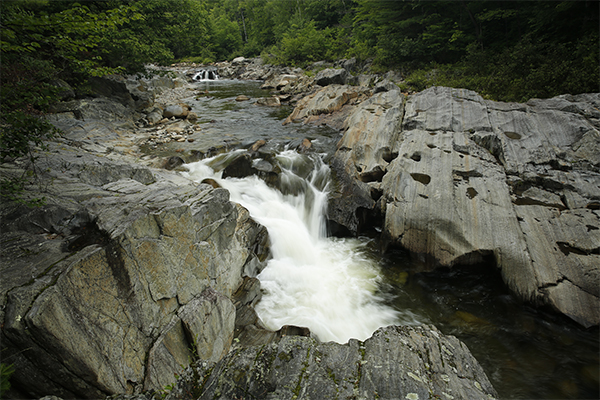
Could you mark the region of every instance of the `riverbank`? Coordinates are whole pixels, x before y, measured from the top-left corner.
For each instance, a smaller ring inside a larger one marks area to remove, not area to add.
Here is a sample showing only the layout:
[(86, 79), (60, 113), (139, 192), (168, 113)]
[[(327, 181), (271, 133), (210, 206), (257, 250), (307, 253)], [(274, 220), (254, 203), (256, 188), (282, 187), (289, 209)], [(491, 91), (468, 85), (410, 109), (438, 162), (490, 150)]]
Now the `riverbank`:
[[(40, 395), (53, 392), (65, 397), (156, 390), (172, 383), (172, 376), (196, 354), (216, 368), (224, 368), (228, 361), (218, 362), (230, 344), (234, 345), (230, 358), (240, 353), (232, 338), (246, 325), (253, 332), (264, 331), (250, 340), (278, 340), (291, 332), (307, 335), (305, 330), (288, 328), (278, 333), (266, 330), (251, 310), (261, 296), (255, 280), (242, 278), (250, 270), (260, 269), (268, 259), (268, 237), (243, 208), (228, 202), (227, 190), (185, 180), (178, 172), (166, 169), (233, 149), (241, 149), (247, 162), (235, 174), (246, 176), (260, 159), (268, 159), (270, 153), (290, 145), (297, 149), (308, 138), (314, 152), (330, 151), (350, 154), (351, 164), (338, 161), (336, 185), (332, 193), (334, 207), (339, 207), (340, 182), (368, 188), (369, 205), (389, 198), (382, 183), (395, 160), (419, 164), (434, 149), (475, 162), (498, 163), (493, 157), (481, 155), (468, 139), (461, 143), (449, 142), (459, 134), (423, 129), (424, 138), (439, 139), (413, 151), (403, 151), (391, 141), (399, 131), (390, 129), (390, 142), (365, 152), (348, 139), (362, 142), (359, 127), (398, 127), (414, 136), (422, 127), (413, 115), (391, 125), (392, 115), (403, 115), (419, 95), (406, 99), (407, 109), (398, 108), (406, 100), (391, 86), (315, 85), (304, 102), (298, 95), (294, 109), (287, 105), (271, 107), (258, 104), (258, 99), (274, 97), (266, 91), (220, 94), (187, 80), (189, 72), (180, 71), (178, 78), (164, 84), (173, 88), (154, 91), (154, 105), (127, 113), (118, 106), (124, 101), (88, 100), (53, 117), (67, 131), (41, 159), (46, 187), (34, 190), (47, 196), (48, 207), (20, 216), (21, 208), (3, 208), (3, 221), (9, 221), (3, 242), (11, 244), (2, 251), (3, 274), (13, 274), (3, 289), (3, 341), (14, 346), (7, 355), (18, 357), (17, 373), (22, 380), (25, 371), (36, 371), (51, 360), (66, 360), (70, 363), (55, 366), (51, 379), (38, 378), (48, 373), (35, 372)], [(340, 218), (330, 211), (330, 221), (337, 221), (338, 232), (358, 233), (385, 228), (380, 210), (356, 207), (354, 194), (339, 215), (362, 208), (364, 214), (352, 212), (356, 220)], [(257, 130), (240, 104), (249, 104), (249, 114), (263, 115), (264, 110), (287, 110), (298, 122), (281, 126), (285, 116), (276, 117), (282, 137)], [(398, 270), (392, 281), (398, 287), (421, 280), (422, 267), (432, 268), (432, 261), (419, 262), (419, 252), (414, 251), (411, 267)], [(491, 326), (467, 309), (453, 309), (457, 323), (483, 331)], [(428, 375), (410, 370), (420, 381), (412, 378), (424, 390), (447, 390), (434, 383), (453, 371), (439, 371)], [(444, 90), (425, 94), (450, 101), (450, 115), (457, 116), (454, 100), (471, 105), (478, 101), (462, 93), (448, 97)], [(419, 189), (430, 188), (436, 174), (405, 168)], [(221, 146), (209, 146), (212, 139), (223, 135), (224, 129), (234, 133), (236, 126), (250, 127), (250, 138), (228, 136)], [(209, 364), (198, 363), (180, 386), (193, 385), (196, 377), (209, 377)], [(59, 331), (69, 332), (69, 337), (81, 339), (86, 354), (55, 339)], [(186, 115), (164, 117), (166, 108), (189, 100), (192, 106)], [(195, 310), (215, 312), (216, 319), (195, 320), (189, 316)], [(203, 116), (201, 104), (216, 104), (220, 117)], [(331, 125), (321, 136), (302, 128), (325, 122)], [(338, 126), (348, 115), (368, 117), (344, 126), (344, 142)], [(315, 354), (324, 351), (301, 337), (296, 344)], [(416, 106), (415, 113), (427, 123), (435, 110)], [(217, 340), (207, 334), (218, 331), (218, 348), (193, 343), (197, 335), (207, 344)], [(275, 353), (283, 362), (290, 354), (287, 341)], [(309, 391), (309, 382), (301, 372), (293, 383)], [(107, 118), (100, 110), (116, 109), (126, 118)], [(360, 176), (343, 180), (341, 164)], [(482, 177), (467, 174), (468, 179), (477, 199), (482, 192), (470, 182)], [(479, 376), (472, 382), (457, 381), (471, 390), (484, 379)], [(169, 142), (151, 144), (152, 136), (162, 137), (168, 132)], [(442, 359), (421, 359), (424, 366), (441, 364)], [(149, 121), (155, 107), (162, 111), (161, 120)], [(265, 381), (265, 390), (290, 383)], [(114, 358), (102, 355), (102, 348), (116, 348)], [(420, 391), (401, 385), (402, 397)], [(356, 380), (346, 384), (363, 391), (364, 386)], [(594, 130), (583, 134), (594, 145)], [(579, 371), (594, 370), (594, 360)], [(15, 355), (29, 346), (36, 352)], [(377, 156), (359, 161), (357, 154)], [(440, 335), (441, 346), (452, 339)], [(417, 192), (434, 200), (435, 193)], [(410, 338), (420, 330), (407, 328)], [(134, 353), (149, 354), (145, 362)], [(286, 366), (304, 371), (300, 363)], [(190, 112), (198, 114), (195, 124), (189, 117)], [(255, 358), (257, 349), (243, 351)], [(351, 345), (366, 346), (367, 341), (358, 341)], [(72, 296), (82, 303), (74, 308)], [(143, 96), (131, 97), (135, 105)], [(241, 326), (240, 316), (250, 317)], [(157, 90), (147, 83), (146, 92)], [(236, 100), (241, 93), (250, 99)], [(564, 385), (572, 390), (572, 379)], [(241, 301), (239, 290), (247, 294)], [(318, 356), (317, 363), (329, 359)], [(253, 379), (243, 381), (252, 386)]]
[[(19, 204), (2, 204), (2, 313), (3, 359), (15, 366), (9, 398), (29, 398), (51, 394), (65, 398), (99, 398), (110, 394), (162, 392), (191, 361), (217, 363), (231, 348), (236, 331), (249, 329), (255, 333), (246, 336), (248, 342), (275, 343), (293, 333), (307, 335), (304, 329), (288, 327), (278, 332), (266, 330), (252, 309), (260, 297), (255, 280), (247, 272), (260, 270), (270, 254), (266, 230), (251, 219), (245, 209), (230, 202), (227, 190), (205, 184), (198, 184), (159, 166), (171, 158), (141, 153), (155, 126), (166, 127), (176, 123), (192, 124), (188, 116), (174, 115), (153, 124), (142, 121), (152, 113), (153, 104), (148, 104), (138, 92), (151, 93), (161, 85), (136, 83), (132, 91), (123, 79), (112, 76), (103, 86), (110, 89), (106, 96), (70, 100), (48, 118), (63, 130), (63, 135), (37, 154), (38, 184), (28, 188), (31, 196), (45, 196), (45, 206), (31, 210)], [(464, 390), (496, 394), (480, 369), (469, 380), (462, 380), (449, 367), (432, 373), (415, 369), (416, 386), (399, 385), (395, 390), (427, 393), (432, 390)], [(25, 165), (18, 162), (2, 169), (5, 174), (18, 174)], [(414, 367), (438, 364), (439, 354)], [(459, 348), (452, 356), (469, 356), (467, 348)], [(435, 383), (440, 377), (450, 377), (443, 388)], [(292, 358), (285, 363), (291, 368), (302, 367)], [(308, 385), (301, 374), (297, 385)], [(175, 101), (173, 92), (161, 98)], [(437, 333), (432, 340), (448, 340)], [(343, 368), (332, 360), (332, 367)]]

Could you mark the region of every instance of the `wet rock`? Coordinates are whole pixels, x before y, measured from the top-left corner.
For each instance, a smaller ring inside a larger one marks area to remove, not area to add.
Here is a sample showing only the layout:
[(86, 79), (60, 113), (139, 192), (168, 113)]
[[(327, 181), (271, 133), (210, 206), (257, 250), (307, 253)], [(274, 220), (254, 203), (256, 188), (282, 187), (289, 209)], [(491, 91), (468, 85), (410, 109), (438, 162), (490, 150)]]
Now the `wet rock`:
[(261, 140), (257, 140), (250, 148), (249, 151), (253, 153), (259, 152), (257, 151), (266, 144), (266, 141), (262, 139), (259, 139)]
[(181, 157), (177, 156), (172, 156), (167, 159), (164, 165), (164, 168), (168, 170), (172, 170), (184, 164), (185, 162)]
[(302, 142), (298, 148), (298, 151), (301, 153), (305, 153), (311, 150), (312, 146), (312, 142), (307, 138), (303, 138)]
[(234, 158), (223, 170), (223, 178), (230, 177), (242, 178), (248, 176), (253, 175), (256, 171), (253, 166), (252, 158), (250, 154), (246, 153), (243, 153)]
[(191, 108), (187, 105), (182, 103), (178, 104), (175, 104), (169, 105), (164, 109), (163, 113), (163, 117), (166, 118), (170, 118), (174, 117), (179, 118), (184, 118), (188, 116), (190, 109)]
[(248, 96), (244, 95), (238, 95), (235, 100), (239, 102), (251, 100), (250, 99)]
[(199, 118), (199, 116), (194, 112), (192, 112), (190, 111), (187, 116), (186, 119), (191, 122), (196, 122)]
[(220, 188), (221, 186), (217, 181), (211, 178), (206, 178), (202, 180), (201, 183), (210, 185), (211, 186), (214, 188)]
[(256, 104), (265, 106), (276, 107), (280, 106), (281, 104), (279, 97), (275, 96), (270, 96), (272, 97), (265, 97), (257, 99)]
[(167, 399), (186, 398), (184, 394), (194, 392), (193, 399), (206, 399), (218, 396), (232, 398), (249, 396), (255, 398), (282, 398), (289, 399), (299, 397), (310, 399), (359, 397), (364, 398), (413, 399), (442, 398), (481, 398), (492, 399), (497, 396), (487, 377), (466, 346), (454, 337), (443, 335), (433, 327), (393, 327), (381, 328), (364, 342), (352, 339), (347, 344), (319, 343), (310, 337), (296, 336), (282, 336), (279, 341), (264, 345), (251, 347), (231, 352), (218, 363), (199, 362), (186, 370)]

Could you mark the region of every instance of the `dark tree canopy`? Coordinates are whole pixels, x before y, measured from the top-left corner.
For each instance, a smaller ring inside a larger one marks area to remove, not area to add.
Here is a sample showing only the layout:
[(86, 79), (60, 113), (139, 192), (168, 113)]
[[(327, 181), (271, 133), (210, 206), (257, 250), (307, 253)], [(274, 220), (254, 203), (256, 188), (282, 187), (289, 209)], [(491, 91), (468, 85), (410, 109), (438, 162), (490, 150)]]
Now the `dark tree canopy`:
[(316, 61), (355, 57), (374, 71), (397, 69), (405, 76), (404, 89), (420, 90), (430, 85), (443, 85), (473, 89), (490, 98), (509, 101), (524, 101), (530, 98), (600, 91), (599, 66), (599, 2), (595, 0), (567, 1), (478, 1), (366, 0), (110, 0), (86, 1), (14, 0), (0, 2), (0, 49), (2, 63), (0, 117), (0, 162), (27, 154), (30, 144), (38, 144), (52, 132), (51, 127), (38, 118), (58, 97), (57, 79), (80, 88), (89, 77), (115, 73), (143, 72), (146, 64), (153, 63), (167, 65), (176, 61), (213, 62), (240, 56), (252, 57), (259, 56), (272, 63), (304, 67)]

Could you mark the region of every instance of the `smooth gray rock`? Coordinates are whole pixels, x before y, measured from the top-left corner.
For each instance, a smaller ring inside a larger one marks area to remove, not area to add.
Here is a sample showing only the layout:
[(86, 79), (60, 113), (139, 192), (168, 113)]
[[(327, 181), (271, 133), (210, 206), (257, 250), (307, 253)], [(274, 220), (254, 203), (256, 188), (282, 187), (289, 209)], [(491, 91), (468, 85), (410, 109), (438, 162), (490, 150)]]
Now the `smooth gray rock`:
[(332, 342), (320, 343), (311, 338), (296, 336), (283, 336), (279, 342), (232, 351), (218, 363), (198, 362), (186, 370), (166, 399), (222, 399), (245, 398), (278, 399), (322, 399), (326, 398), (401, 399), (455, 398), (468, 399), (492, 399), (496, 397), (496, 393), (482, 369), (464, 344), (454, 337), (442, 335), (434, 326), (408, 327), (391, 326), (377, 330), (372, 337), (363, 342), (353, 339), (343, 345)]
[(342, 233), (346, 231), (355, 232), (361, 231), (366, 215), (361, 213), (373, 210), (380, 195), (380, 181), (386, 173), (390, 161), (398, 155), (392, 147), (400, 133), (403, 110), (403, 95), (398, 91), (380, 92), (361, 103), (344, 122), (345, 132), (337, 146), (337, 150), (331, 162), (336, 188), (331, 195), (331, 199), (328, 205), (328, 216), (331, 225)]
[[(386, 246), (400, 246), (431, 266), (469, 264), (491, 257), (501, 270), (505, 282), (522, 300), (549, 305), (587, 327), (600, 324), (599, 269), (597, 232), (600, 203), (600, 135), (597, 122), (600, 94), (565, 96), (544, 100), (533, 100), (526, 104), (491, 102), (468, 90), (434, 87), (408, 97), (403, 117), (400, 111), (401, 99), (390, 101), (388, 106), (369, 114), (369, 100), (362, 103), (346, 120), (347, 129), (332, 160), (332, 167), (338, 183), (331, 197), (329, 218), (348, 232), (358, 233), (382, 215), (382, 233)], [(376, 93), (372, 99), (395, 92)]]

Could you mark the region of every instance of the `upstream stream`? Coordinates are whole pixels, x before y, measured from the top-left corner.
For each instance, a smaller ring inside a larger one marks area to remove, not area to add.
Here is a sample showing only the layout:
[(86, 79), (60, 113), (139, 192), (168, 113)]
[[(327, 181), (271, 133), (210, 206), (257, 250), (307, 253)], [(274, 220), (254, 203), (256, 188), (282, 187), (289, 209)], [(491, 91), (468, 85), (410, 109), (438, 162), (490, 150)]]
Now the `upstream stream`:
[[(272, 257), (263, 271), (258, 274), (264, 294), (257, 307), (258, 314), (269, 328), (277, 329), (286, 324), (308, 327), (320, 340), (344, 343), (351, 338), (366, 339), (379, 327), (394, 324), (434, 324), (444, 333), (456, 336), (466, 343), (485, 371), (502, 399), (579, 399), (600, 397), (598, 386), (599, 362), (598, 329), (586, 330), (562, 316), (523, 304), (506, 289), (492, 261), (480, 265), (424, 272), (420, 264), (401, 251), (380, 254), (377, 236), (355, 238), (334, 238), (327, 235), (326, 216), (329, 175), (327, 162), (342, 134), (330, 128), (296, 124), (282, 126), (282, 121), (293, 110), (289, 107), (272, 108), (253, 104), (256, 98), (271, 95), (260, 89), (260, 82), (222, 80), (197, 82), (197, 88), (207, 95), (184, 99), (200, 117), (201, 130), (193, 135), (193, 149), (203, 156), (200, 161), (184, 165), (184, 175), (196, 181), (211, 178), (230, 191), (232, 200), (246, 207), (254, 219), (266, 227), (270, 235)], [(222, 178), (222, 166), (241, 149), (245, 149), (261, 138), (268, 141), (264, 148), (276, 155), (271, 161), (281, 169), (279, 188), (273, 188), (255, 176), (244, 178)], [(294, 150), (305, 137), (311, 140), (314, 151), (309, 154), (300, 154)], [(173, 155), (177, 144), (166, 144), (150, 152), (160, 155)], [(234, 101), (241, 94), (251, 97), (250, 101)]]

